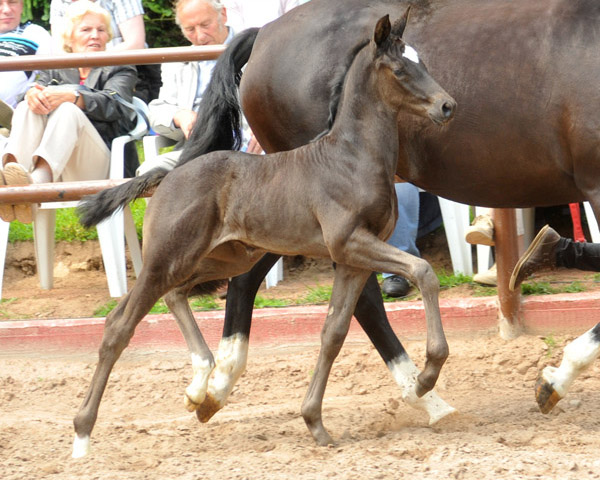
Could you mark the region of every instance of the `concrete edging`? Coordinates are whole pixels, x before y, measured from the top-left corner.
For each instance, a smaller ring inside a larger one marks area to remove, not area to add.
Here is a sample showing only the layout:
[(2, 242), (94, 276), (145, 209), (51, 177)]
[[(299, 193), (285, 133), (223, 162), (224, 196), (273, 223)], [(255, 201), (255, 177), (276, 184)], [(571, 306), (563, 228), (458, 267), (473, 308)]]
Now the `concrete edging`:
[[(24, 320), (0, 322), (0, 347), (1, 351), (96, 350), (100, 344), (105, 318), (82, 318), (84, 319)], [(582, 333), (597, 323), (600, 309), (600, 292), (526, 297), (522, 304), (522, 317), (526, 332), (544, 334), (567, 332)], [(318, 342), (321, 328), (327, 312), (327, 306), (302, 306), (294, 307), (255, 309), (253, 317), (253, 323), (250, 340), (252, 344), (272, 345), (311, 342)], [(441, 299), (440, 307), (445, 330), (449, 335), (460, 333), (492, 332), (498, 329), (498, 312), (497, 297)], [(185, 348), (185, 342), (171, 314), (149, 315), (139, 324), (129, 347), (149, 349)], [(424, 336), (426, 332), (423, 304), (419, 301), (385, 303), (389, 320), (400, 339), (415, 335)], [(213, 348), (217, 346), (222, 333), (224, 310), (195, 313), (198, 323), (208, 344)], [(349, 337), (367, 339), (357, 322), (353, 319)]]

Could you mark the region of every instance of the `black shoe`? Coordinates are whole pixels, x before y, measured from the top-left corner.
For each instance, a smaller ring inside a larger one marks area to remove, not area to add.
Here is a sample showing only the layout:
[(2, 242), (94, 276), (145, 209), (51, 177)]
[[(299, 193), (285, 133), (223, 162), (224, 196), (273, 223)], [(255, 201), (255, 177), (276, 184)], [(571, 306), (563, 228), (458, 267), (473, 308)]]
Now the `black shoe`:
[(393, 275), (393, 276), (385, 278), (382, 285), (382, 292), (390, 297), (395, 298), (403, 297), (407, 295), (410, 289), (410, 284), (404, 277)]

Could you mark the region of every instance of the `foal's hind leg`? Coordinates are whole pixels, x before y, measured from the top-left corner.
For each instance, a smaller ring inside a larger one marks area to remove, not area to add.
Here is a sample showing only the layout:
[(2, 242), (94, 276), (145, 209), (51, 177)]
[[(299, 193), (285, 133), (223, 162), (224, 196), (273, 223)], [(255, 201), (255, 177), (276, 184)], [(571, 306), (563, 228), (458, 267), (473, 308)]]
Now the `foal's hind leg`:
[(184, 402), (189, 412), (193, 411), (205, 401), (208, 379), (215, 365), (214, 358), (199, 329), (188, 302), (188, 294), (197, 281), (192, 281), (172, 290), (164, 298), (165, 302), (175, 317), (181, 331), (191, 353), (193, 376), (192, 381), (185, 391)]
[(317, 444), (325, 446), (334, 443), (331, 437), (324, 427), (322, 420), (322, 403), (327, 382), (332, 365), (340, 350), (347, 335), (353, 311), (361, 291), (370, 272), (351, 268), (344, 265), (338, 265), (335, 271), (335, 276), (328, 314), (321, 335), (321, 348), (315, 370), (302, 406), (302, 414), (307, 425)]
[(429, 425), (433, 424), (450, 414), (456, 411), (453, 407), (449, 405), (433, 390), (419, 398), (416, 394), (416, 379), (420, 372), (408, 355), (389, 323), (383, 304), (381, 292), (374, 272), (367, 281), (359, 299), (354, 314), (357, 320), (385, 362), (401, 389), (404, 401), (415, 408), (425, 410), (429, 416)]
[(206, 422), (219, 410), (224, 406), (233, 388), (246, 368), (252, 314), (254, 299), (262, 281), (267, 273), (278, 259), (279, 255), (265, 254), (250, 271), (231, 280), (228, 289), (223, 334), (216, 357), (216, 366), (209, 380), (208, 389), (205, 401), (197, 407), (196, 413), (200, 421)]
[(100, 402), (105, 389), (111, 370), (132, 337), (136, 327), (160, 297), (163, 292), (160, 286), (153, 282), (145, 282), (144, 271), (131, 291), (124, 297), (113, 311), (108, 315), (105, 324), (103, 337), (99, 351), (99, 360), (86, 396), (74, 420), (74, 425), (76, 434), (73, 446), (73, 458), (78, 458), (87, 454), (90, 447), (90, 436), (96, 421)]

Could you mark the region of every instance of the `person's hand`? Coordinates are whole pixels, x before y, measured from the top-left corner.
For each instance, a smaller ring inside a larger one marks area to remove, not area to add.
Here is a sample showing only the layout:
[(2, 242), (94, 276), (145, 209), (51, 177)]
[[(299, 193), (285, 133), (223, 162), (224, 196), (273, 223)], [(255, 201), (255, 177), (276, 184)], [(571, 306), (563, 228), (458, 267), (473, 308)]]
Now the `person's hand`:
[(75, 98), (72, 90), (65, 90), (54, 86), (44, 87), (35, 83), (34, 86), (28, 90), (25, 96), (26, 100), (31, 111), (37, 114), (48, 114), (52, 112), (61, 104), (66, 102), (73, 103)]
[(25, 94), (25, 100), (30, 110), (34, 113), (42, 115), (50, 113), (50, 103), (46, 97), (44, 90), (46, 88), (38, 84), (34, 84)]
[(253, 133), (252, 133), (247, 149), (247, 153), (256, 154), (261, 154), (263, 153), (263, 149), (257, 140)]
[(173, 122), (175, 126), (181, 128), (181, 129), (187, 141), (191, 133), (196, 120), (197, 115), (196, 112), (189, 110), (180, 110), (175, 114), (173, 118)]

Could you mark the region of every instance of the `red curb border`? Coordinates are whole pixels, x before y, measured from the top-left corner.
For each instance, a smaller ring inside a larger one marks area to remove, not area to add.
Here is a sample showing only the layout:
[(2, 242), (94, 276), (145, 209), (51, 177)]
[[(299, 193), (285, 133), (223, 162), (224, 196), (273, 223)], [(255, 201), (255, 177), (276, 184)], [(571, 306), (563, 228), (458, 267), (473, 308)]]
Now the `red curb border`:
[[(100, 344), (105, 318), (84, 318), (80, 319), (8, 321), (0, 322), (0, 351), (9, 351), (96, 350)], [(534, 334), (581, 333), (597, 323), (600, 309), (600, 292), (527, 297), (522, 303), (522, 316), (526, 331)], [(253, 316), (253, 323), (250, 340), (252, 344), (275, 345), (318, 342), (321, 328), (327, 312), (327, 306), (302, 306), (294, 307), (255, 309)], [(498, 306), (496, 297), (444, 299), (439, 302), (445, 331), (449, 334), (492, 332), (498, 329)], [(148, 315), (138, 326), (130, 344), (132, 348), (155, 349), (185, 348), (185, 342), (171, 314)], [(425, 318), (422, 301), (385, 303), (390, 323), (401, 339), (410, 336), (422, 336), (426, 334)], [(224, 311), (196, 312), (195, 317), (206, 340), (211, 348), (217, 347), (222, 332)], [(350, 329), (350, 337), (367, 339), (354, 319)]]

